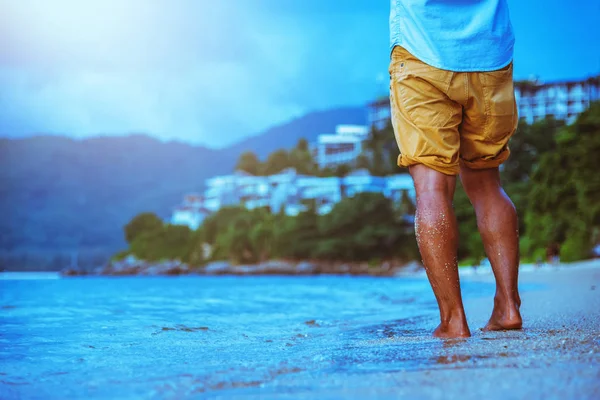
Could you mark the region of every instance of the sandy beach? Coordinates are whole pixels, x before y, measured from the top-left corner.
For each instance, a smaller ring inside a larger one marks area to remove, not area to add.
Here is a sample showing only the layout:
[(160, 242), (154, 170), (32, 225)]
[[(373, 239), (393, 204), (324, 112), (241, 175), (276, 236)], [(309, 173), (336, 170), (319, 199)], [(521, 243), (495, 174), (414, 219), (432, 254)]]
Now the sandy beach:
[[(492, 298), (486, 297), (466, 300), (465, 306), (473, 337), (467, 340), (445, 341), (437, 354), (437, 367), (373, 376), (369, 380), (388, 382), (391, 387), (382, 389), (365, 388), (365, 394), (390, 396), (394, 394), (411, 398), (566, 399), (600, 399), (600, 261), (591, 261), (551, 268), (547, 266), (536, 270), (526, 265), (520, 276), (520, 284), (538, 286), (522, 292), (524, 327), (523, 331), (499, 332), (482, 332), (479, 328), (486, 324), (492, 305)], [(493, 282), (493, 276), (489, 274), (478, 275), (464, 274), (461, 281), (474, 281)], [(352, 396), (359, 394), (353, 390)]]
[[(529, 288), (522, 293), (523, 331), (482, 332), (479, 328), (486, 324), (494, 300), (489, 296), (466, 300), (465, 307), (473, 336), (465, 340), (439, 340), (429, 338), (426, 332), (434, 328), (437, 322), (434, 318), (422, 322), (422, 330), (403, 331), (401, 327), (387, 326), (389, 338), (375, 341), (366, 341), (355, 344), (354, 357), (362, 363), (353, 372), (336, 374), (321, 378), (313, 398), (339, 398), (480, 399), (600, 399), (600, 261), (590, 261), (574, 264), (536, 269), (526, 265), (520, 276), (520, 284)], [(310, 393), (302, 393), (297, 381), (298, 375), (278, 378), (278, 393), (261, 393), (260, 398), (278, 398), (311, 397)], [(463, 282), (493, 282), (493, 276), (488, 272), (473, 273), (469, 269), (460, 277)], [(399, 367), (396, 371), (370, 372), (369, 363), (373, 366), (387, 361)], [(282, 396), (282, 391), (293, 391), (294, 395)], [(253, 398), (258, 392), (247, 396)], [(371, 352), (366, 358), (364, 352)]]

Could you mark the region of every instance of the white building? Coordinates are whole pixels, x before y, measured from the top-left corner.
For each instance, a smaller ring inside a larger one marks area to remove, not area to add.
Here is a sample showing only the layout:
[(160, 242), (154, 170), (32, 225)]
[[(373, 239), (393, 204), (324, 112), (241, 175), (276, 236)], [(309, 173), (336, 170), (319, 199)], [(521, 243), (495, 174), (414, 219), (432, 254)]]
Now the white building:
[[(536, 81), (518, 81), (514, 83), (516, 101), (517, 101), (519, 117), (524, 119), (530, 124), (541, 119), (549, 117), (565, 121), (569, 124), (574, 122), (578, 115), (587, 109), (592, 102), (600, 100), (600, 75), (584, 80), (547, 83), (543, 83)], [(368, 126), (378, 129), (383, 129), (389, 122), (391, 117), (389, 98), (385, 97), (373, 102), (368, 105)]]
[(536, 81), (531, 81), (515, 82), (515, 94), (518, 106), (520, 118), (524, 118), (530, 124), (541, 119), (548, 117), (552, 117), (558, 120), (564, 120), (569, 124), (574, 122), (578, 115), (587, 109), (592, 102), (600, 100), (600, 76), (581, 81), (575, 81), (548, 83), (543, 83)]
[(171, 218), (170, 223), (176, 225), (187, 225), (190, 229), (195, 230), (201, 225), (204, 220), (211, 212), (204, 207), (204, 200), (203, 196), (195, 194), (189, 194), (184, 197), (183, 204), (174, 210)]
[(238, 170), (232, 175), (211, 178), (206, 181), (206, 189), (203, 196), (193, 195), (186, 196), (182, 205), (174, 210), (171, 223), (187, 225), (192, 229), (197, 229), (207, 216), (225, 206), (242, 205), (249, 209), (264, 207), (275, 213), (283, 212), (287, 215), (294, 216), (308, 209), (309, 203), (314, 203), (318, 214), (328, 214), (344, 197), (352, 197), (359, 193), (367, 192), (380, 193), (396, 202), (402, 198), (402, 193), (406, 192), (414, 202), (415, 191), (412, 179), (408, 174), (401, 174), (385, 177), (372, 176), (367, 170), (357, 170), (342, 178), (336, 177), (320, 177), (299, 175), (291, 168), (270, 176), (254, 176)]
[(219, 176), (211, 178), (206, 181), (206, 189), (204, 195), (204, 207), (213, 213), (223, 207), (243, 203), (250, 209), (267, 206), (269, 205), (269, 197), (270, 191), (268, 181), (265, 177), (252, 175), (244, 171), (236, 171), (233, 175)]
[(359, 125), (337, 125), (335, 134), (322, 134), (318, 136), (317, 143), (312, 145), (312, 152), (320, 168), (333, 167), (342, 164), (354, 162), (362, 150), (362, 144), (368, 137), (369, 131), (367, 127)]

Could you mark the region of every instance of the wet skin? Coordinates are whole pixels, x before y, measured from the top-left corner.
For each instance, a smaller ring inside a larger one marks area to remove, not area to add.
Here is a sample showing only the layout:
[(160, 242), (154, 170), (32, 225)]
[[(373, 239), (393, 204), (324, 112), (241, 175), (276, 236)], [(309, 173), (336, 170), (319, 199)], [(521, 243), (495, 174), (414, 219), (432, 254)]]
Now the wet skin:
[[(441, 323), (434, 332), (434, 336), (443, 338), (470, 337), (470, 332), (466, 319), (461, 295), (457, 261), (458, 235), (457, 223), (452, 205), (456, 182), (456, 177), (438, 172), (423, 165), (410, 166), (410, 172), (415, 184), (417, 199), (417, 209), (415, 219), (415, 232), (422, 259), (439, 307)], [(518, 268), (519, 258), (517, 214), (514, 205), (501, 187), (498, 168), (474, 170), (461, 166), (460, 177), (464, 188), (475, 210), (479, 230), (496, 279), (496, 291), (492, 314), (484, 330), (521, 329), (522, 321), (519, 309), (521, 303), (518, 291)]]

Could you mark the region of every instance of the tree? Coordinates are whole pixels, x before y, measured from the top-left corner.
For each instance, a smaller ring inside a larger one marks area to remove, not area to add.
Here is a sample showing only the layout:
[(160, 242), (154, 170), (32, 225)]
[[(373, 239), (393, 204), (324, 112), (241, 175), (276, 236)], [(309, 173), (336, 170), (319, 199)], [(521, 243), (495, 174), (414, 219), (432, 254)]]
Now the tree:
[(316, 172), (317, 168), (316, 164), (311, 153), (306, 149), (300, 149), (300, 142), (298, 147), (292, 150), (289, 154), (289, 163), (290, 167), (294, 167), (299, 174), (312, 175)]
[(199, 266), (203, 264), (205, 260), (204, 252), (206, 244), (204, 237), (204, 233), (202, 229), (197, 230), (192, 232), (189, 242), (189, 249), (187, 257), (185, 260), (188, 263), (193, 266)]
[(318, 171), (318, 176), (323, 177), (328, 177), (335, 176), (335, 169), (331, 167), (324, 167)]
[(303, 152), (307, 152), (309, 151), (309, 147), (308, 142), (305, 138), (302, 138), (298, 140), (296, 147), (297, 150)]
[(351, 169), (349, 165), (347, 164), (339, 164), (341, 165), (337, 165), (335, 169), (334, 175), (338, 177), (343, 177), (350, 173)]
[(271, 175), (276, 174), (287, 168), (291, 166), (288, 152), (284, 149), (280, 149), (270, 154), (265, 164), (264, 164), (262, 173), (265, 175)]
[(409, 215), (415, 215), (416, 210), (416, 206), (413, 202), (409, 195), (407, 190), (403, 190), (401, 196), (399, 208), (399, 210), (402, 216)]
[(131, 244), (134, 239), (140, 235), (144, 233), (150, 233), (156, 231), (160, 231), (163, 226), (163, 222), (155, 213), (146, 212), (138, 215), (131, 220), (124, 228), (125, 238), (127, 242)]
[(319, 231), (322, 238), (318, 243), (317, 252), (318, 258), (349, 260), (366, 260), (374, 258), (384, 258), (392, 256), (394, 248), (401, 231), (399, 222), (396, 218), (391, 201), (379, 193), (359, 193), (355, 197), (343, 199), (340, 203), (336, 204), (330, 213), (322, 216), (319, 220)]
[(183, 261), (188, 261), (191, 246), (192, 232), (187, 226), (177, 225), (167, 225), (158, 230), (148, 231), (144, 232), (134, 238), (130, 246), (130, 252), (138, 258), (149, 261), (158, 261), (168, 259), (177, 259)]
[(222, 209), (206, 220), (202, 228), (204, 240), (213, 245), (212, 259), (228, 259), (235, 263), (251, 263), (268, 259), (271, 255), (273, 233), (272, 232), (275, 216), (264, 209), (247, 210), (243, 207)]
[(542, 155), (538, 166), (531, 178), (532, 189), (529, 195), (526, 222), (529, 248), (525, 250), (531, 254), (553, 242), (561, 243), (563, 258), (569, 262), (589, 256), (591, 248), (598, 239), (600, 227), (600, 156), (600, 103), (595, 103), (588, 110), (581, 114), (573, 125), (562, 128), (556, 136), (554, 149)]
[(266, 261), (271, 255), (271, 250), (274, 237), (273, 227), (270, 220), (265, 220), (259, 222), (252, 227), (249, 234), (252, 247), (254, 251), (255, 258), (259, 261)]
[(236, 165), (236, 170), (240, 170), (244, 171), (253, 175), (258, 175), (260, 171), (261, 167), (261, 163), (257, 156), (254, 152), (250, 151), (245, 151), (247, 152), (242, 153)]
[(368, 164), (369, 170), (373, 175), (382, 176), (398, 173), (397, 159), (398, 155), (398, 149), (393, 128), (390, 122), (384, 128), (379, 130), (375, 129), (371, 130), (369, 137), (365, 142), (363, 153), (370, 162)]
[(308, 209), (295, 217), (284, 219), (283, 223), (275, 230), (276, 234), (276, 238), (277, 254), (282, 257), (286, 257), (298, 259), (309, 259), (313, 258), (316, 247), (320, 239), (319, 230), (319, 217), (316, 211), (316, 203), (310, 202)]
[(564, 126), (564, 122), (550, 118), (538, 121), (531, 125), (527, 124), (525, 120), (521, 120), (515, 133), (511, 139), (510, 144), (511, 154), (509, 158), (502, 168), (502, 178), (505, 183), (514, 183), (528, 181), (531, 174), (540, 160), (541, 155), (555, 149), (556, 144), (554, 139), (558, 131)]
[(365, 169), (369, 170), (370, 169), (370, 165), (369, 158), (363, 153), (362, 153), (357, 157), (356, 164), (356, 168), (359, 169)]

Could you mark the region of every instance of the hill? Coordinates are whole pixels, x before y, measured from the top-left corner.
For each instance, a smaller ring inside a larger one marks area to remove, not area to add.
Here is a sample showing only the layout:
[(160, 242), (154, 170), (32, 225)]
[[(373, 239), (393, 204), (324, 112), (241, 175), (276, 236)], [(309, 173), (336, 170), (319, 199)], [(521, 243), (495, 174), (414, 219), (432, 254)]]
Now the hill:
[(5, 217), (0, 220), (0, 248), (7, 250), (25, 247), (43, 248), (114, 247), (124, 244), (120, 232), (121, 227), (130, 217), (146, 209), (167, 218), (170, 209), (180, 201), (182, 193), (200, 189), (205, 178), (228, 171), (235, 161), (231, 159), (227, 160), (213, 150), (175, 142), (163, 143), (142, 134), (124, 137), (105, 137), (77, 140), (61, 137), (44, 136), (13, 140), (3, 139), (0, 143), (0, 179), (2, 190), (0, 205)]
[(145, 211), (155, 212), (163, 218), (168, 218), (173, 207), (180, 203), (183, 193), (202, 191), (204, 181), (211, 176), (230, 173), (233, 169), (238, 157), (243, 151), (251, 150), (264, 157), (275, 149), (293, 147), (301, 136), (313, 141), (319, 133), (331, 132), (338, 123), (364, 123), (364, 108), (346, 108), (312, 113), (283, 125), (278, 126), (224, 149), (213, 149), (176, 142), (162, 142), (145, 135), (132, 135), (120, 137), (98, 137), (80, 140), (57, 136), (41, 136), (19, 139), (0, 139), (0, 209), (3, 215), (0, 219), (0, 268), (10, 268), (16, 264), (33, 264), (42, 262), (31, 255), (35, 253), (44, 254), (44, 261), (58, 253), (61, 259), (53, 264), (60, 264), (69, 260), (72, 253), (86, 254), (92, 252), (101, 258), (124, 246), (121, 227), (138, 213)]

